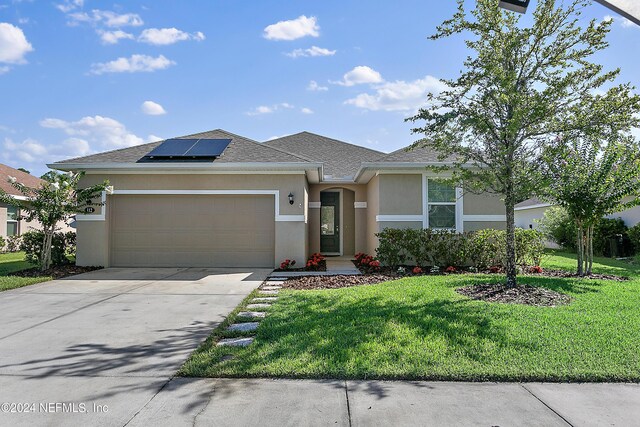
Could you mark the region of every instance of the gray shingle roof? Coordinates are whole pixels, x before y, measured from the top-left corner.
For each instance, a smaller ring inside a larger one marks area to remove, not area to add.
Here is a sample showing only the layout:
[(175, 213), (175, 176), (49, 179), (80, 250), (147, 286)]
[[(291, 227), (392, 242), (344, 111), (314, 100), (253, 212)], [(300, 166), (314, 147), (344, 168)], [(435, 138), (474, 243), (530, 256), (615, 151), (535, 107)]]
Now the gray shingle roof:
[[(376, 160), (378, 162), (397, 162), (420, 163), (439, 162), (438, 153), (432, 149), (425, 147), (417, 148), (407, 151), (407, 147), (405, 147), (385, 155)], [(447, 161), (448, 159), (443, 160)]]
[(538, 205), (545, 205), (549, 204), (549, 203), (542, 201), (534, 197), (529, 199), (528, 199), (515, 205), (516, 208), (520, 208)]
[[(235, 162), (239, 163), (250, 162), (283, 162), (288, 163), (293, 162), (298, 163), (311, 161), (309, 159), (299, 155), (289, 153), (278, 148), (264, 145), (252, 140), (220, 129), (178, 137), (179, 139), (196, 138), (203, 138), (220, 139), (230, 138), (231, 142), (220, 157), (214, 161), (218, 163), (226, 163)], [(96, 154), (82, 157), (59, 161), (55, 164), (76, 163), (135, 163), (164, 141), (150, 143)]]
[(291, 135), (265, 142), (264, 145), (275, 148), (279, 148), (288, 152), (307, 157), (311, 160), (324, 163), (324, 174), (337, 178), (353, 177), (360, 167), (362, 162), (373, 162), (380, 158), (384, 153), (374, 150), (308, 132), (302, 132)]

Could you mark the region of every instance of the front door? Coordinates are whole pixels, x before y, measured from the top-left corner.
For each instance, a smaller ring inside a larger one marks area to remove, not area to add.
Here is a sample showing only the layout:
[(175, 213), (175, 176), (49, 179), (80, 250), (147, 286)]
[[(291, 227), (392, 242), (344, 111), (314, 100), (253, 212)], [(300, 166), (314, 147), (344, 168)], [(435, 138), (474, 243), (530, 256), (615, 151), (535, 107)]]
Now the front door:
[(320, 228), (321, 226), (320, 248), (322, 253), (340, 254), (340, 217), (339, 213), (340, 207), (340, 192), (321, 192), (321, 215)]

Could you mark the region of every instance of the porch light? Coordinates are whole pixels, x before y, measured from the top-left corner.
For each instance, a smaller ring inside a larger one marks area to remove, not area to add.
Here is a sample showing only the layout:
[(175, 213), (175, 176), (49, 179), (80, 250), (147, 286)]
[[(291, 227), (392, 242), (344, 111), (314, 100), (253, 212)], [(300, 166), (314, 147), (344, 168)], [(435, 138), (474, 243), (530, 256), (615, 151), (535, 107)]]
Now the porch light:
[(294, 204), (294, 197), (293, 193), (290, 192), (288, 195), (289, 204), (292, 205)]
[(499, 7), (512, 11), (520, 13), (526, 13), (527, 8), (531, 0), (500, 0)]

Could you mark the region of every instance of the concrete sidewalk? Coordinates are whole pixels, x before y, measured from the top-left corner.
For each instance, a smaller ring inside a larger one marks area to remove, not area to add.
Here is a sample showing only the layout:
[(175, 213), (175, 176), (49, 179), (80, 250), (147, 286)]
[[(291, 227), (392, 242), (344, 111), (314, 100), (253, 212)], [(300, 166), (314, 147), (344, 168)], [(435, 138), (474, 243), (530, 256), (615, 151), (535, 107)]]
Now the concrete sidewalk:
[(640, 384), (469, 383), (433, 382), (337, 381), (245, 379), (202, 379), (174, 378), (127, 424), (133, 426), (161, 425), (182, 426), (201, 425), (230, 426), (286, 426), (332, 425), (353, 426), (425, 426), (472, 425), (495, 426), (635, 426), (640, 422)]

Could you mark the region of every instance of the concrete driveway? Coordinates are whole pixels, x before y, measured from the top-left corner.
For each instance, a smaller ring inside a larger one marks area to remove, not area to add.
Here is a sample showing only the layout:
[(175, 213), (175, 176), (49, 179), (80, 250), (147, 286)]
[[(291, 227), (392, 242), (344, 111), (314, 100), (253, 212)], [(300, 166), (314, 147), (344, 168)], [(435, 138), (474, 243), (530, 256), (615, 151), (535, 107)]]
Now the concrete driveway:
[[(122, 269), (112, 268), (0, 293), (0, 402), (3, 406), (0, 415), (0, 425), (124, 425), (160, 391), (190, 354), (243, 298), (262, 282), (270, 270), (177, 268), (138, 269)], [(17, 404), (8, 409), (4, 402)]]

